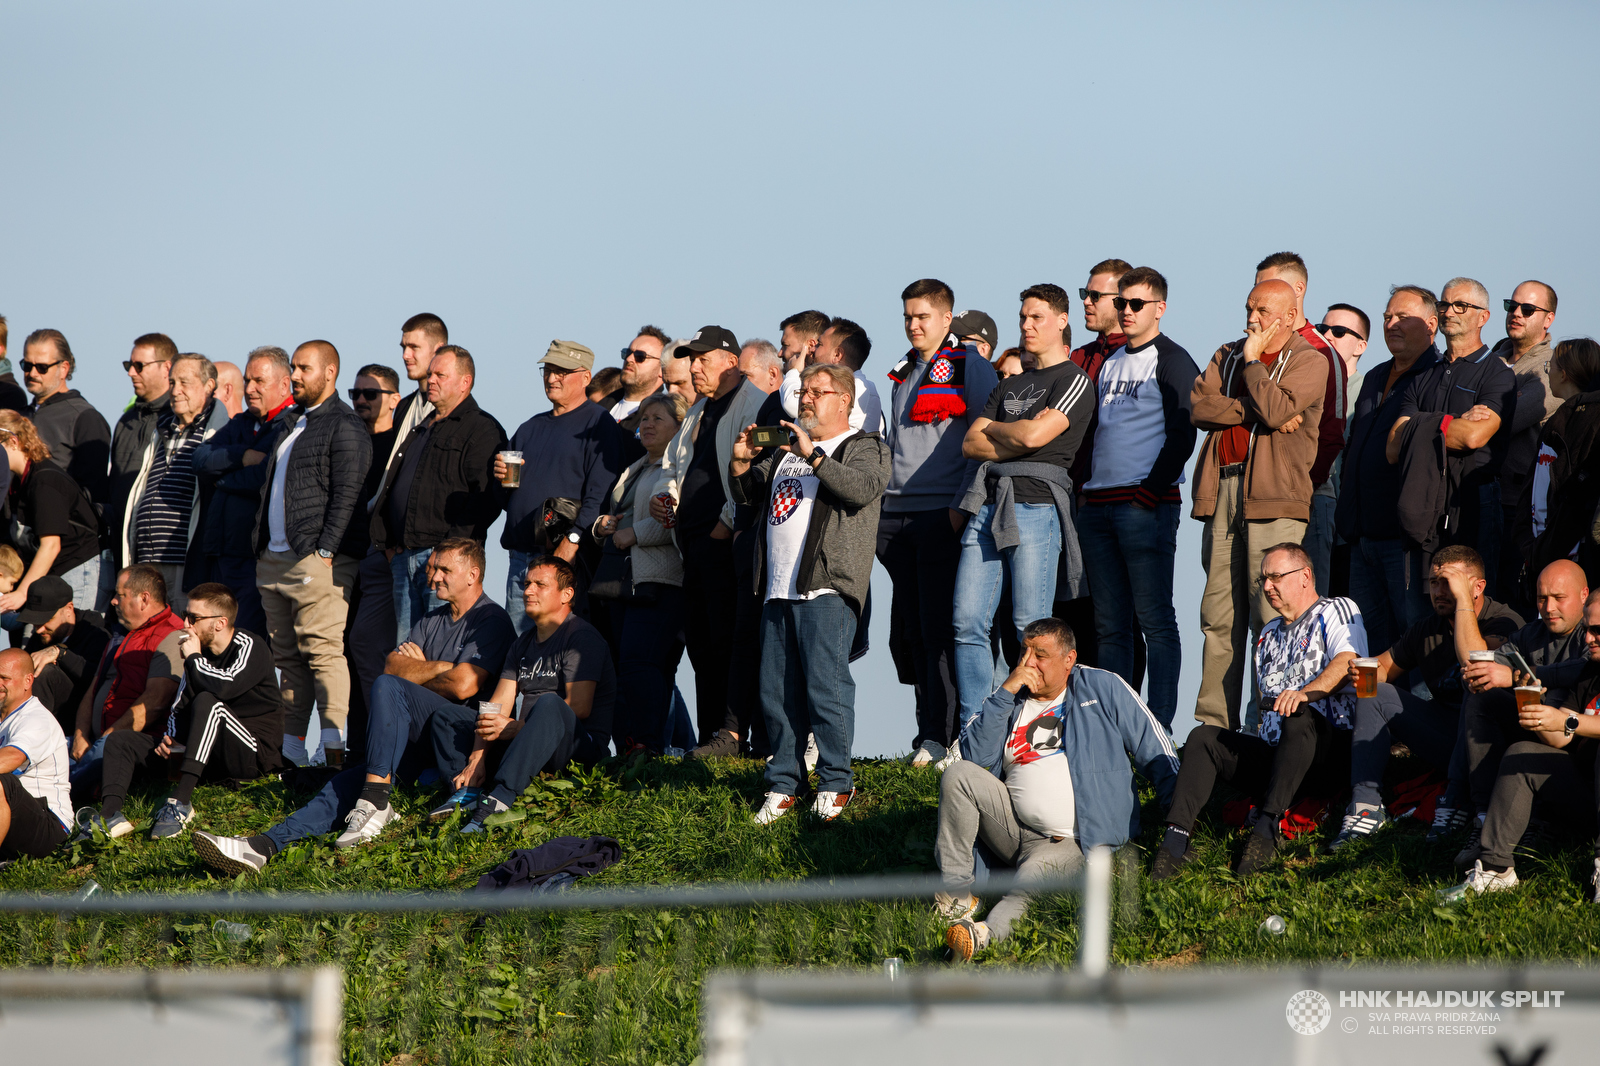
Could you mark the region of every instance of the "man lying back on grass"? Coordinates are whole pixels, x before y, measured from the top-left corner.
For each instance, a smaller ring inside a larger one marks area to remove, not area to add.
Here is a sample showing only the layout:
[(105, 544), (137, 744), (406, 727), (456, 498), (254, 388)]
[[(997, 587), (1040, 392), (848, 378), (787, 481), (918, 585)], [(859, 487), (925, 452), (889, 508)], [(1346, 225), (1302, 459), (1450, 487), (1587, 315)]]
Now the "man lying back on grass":
[(964, 962), (991, 943), (1004, 938), (1029, 905), (1027, 892), (1013, 892), (991, 909), (985, 921), (974, 920), (980, 903), (973, 893), (976, 844), (980, 841), (1000, 864), (1014, 866), (1024, 881), (1059, 875), (1082, 866), (1084, 850), (1103, 845), (1117, 847), (1138, 833), (1138, 801), (1128, 754), (1155, 785), (1161, 804), (1169, 805), (1179, 765), (1169, 736), (1133, 690), (1116, 673), (1078, 666), (1074, 631), (1057, 618), (1042, 618), (1024, 628), (1025, 653), (1015, 670), (964, 728), (960, 741), (964, 759), (951, 764), (941, 779), (936, 851), (945, 886), (935, 900), (940, 915), (951, 923), (945, 937), (954, 956)]

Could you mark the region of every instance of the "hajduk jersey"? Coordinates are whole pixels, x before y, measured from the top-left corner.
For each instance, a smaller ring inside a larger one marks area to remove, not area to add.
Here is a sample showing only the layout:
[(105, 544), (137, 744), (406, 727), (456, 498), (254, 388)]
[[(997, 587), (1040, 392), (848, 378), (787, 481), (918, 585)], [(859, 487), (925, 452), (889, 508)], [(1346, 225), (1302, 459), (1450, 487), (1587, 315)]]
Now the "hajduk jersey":
[[(834, 589), (818, 589), (802, 594), (798, 589), (799, 569), (819, 483), (811, 464), (792, 452), (780, 450), (773, 474), (767, 519), (767, 599), (792, 600), (810, 600), (822, 595), (837, 594)], [(831, 456), (840, 443), (855, 434), (853, 430), (829, 439), (813, 441), (815, 450)]]
[[(1291, 624), (1276, 616), (1264, 625), (1254, 652), (1260, 695), (1259, 736), (1275, 746), (1281, 737), (1281, 716), (1271, 709), (1278, 696), (1287, 691), (1300, 690), (1311, 684), (1337, 655), (1348, 651), (1359, 657), (1367, 656), (1367, 639), (1358, 606), (1351, 599), (1322, 597)], [(1325, 716), (1335, 728), (1350, 729), (1356, 698), (1349, 688), (1309, 705)]]

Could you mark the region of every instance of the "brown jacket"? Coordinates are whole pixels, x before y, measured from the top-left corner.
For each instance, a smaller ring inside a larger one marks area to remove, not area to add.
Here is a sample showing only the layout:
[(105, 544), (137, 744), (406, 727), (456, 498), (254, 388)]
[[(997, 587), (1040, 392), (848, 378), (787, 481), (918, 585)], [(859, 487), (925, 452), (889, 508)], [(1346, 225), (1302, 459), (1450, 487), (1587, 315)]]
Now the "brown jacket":
[[(1191, 390), (1192, 423), (1206, 432), (1194, 470), (1192, 517), (1203, 520), (1214, 515), (1219, 486), (1218, 431), (1241, 424), (1252, 428), (1243, 485), (1245, 520), (1294, 519), (1307, 522), (1313, 489), (1309, 473), (1317, 455), (1319, 430), (1329, 370), (1327, 357), (1297, 334), (1293, 334), (1271, 367), (1242, 360), (1242, 340), (1221, 346)], [(1304, 417), (1301, 426), (1291, 434), (1276, 431), (1298, 414)]]

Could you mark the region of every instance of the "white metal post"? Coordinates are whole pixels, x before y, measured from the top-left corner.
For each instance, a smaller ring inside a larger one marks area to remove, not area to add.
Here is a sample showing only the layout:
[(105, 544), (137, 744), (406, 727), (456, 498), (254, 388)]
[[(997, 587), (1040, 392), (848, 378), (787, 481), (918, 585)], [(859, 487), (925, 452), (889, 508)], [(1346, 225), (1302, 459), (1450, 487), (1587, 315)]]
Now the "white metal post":
[(1109, 847), (1101, 846), (1092, 849), (1087, 856), (1079, 914), (1080, 934), (1079, 968), (1081, 972), (1090, 977), (1101, 977), (1107, 972), (1110, 948), (1112, 853)]

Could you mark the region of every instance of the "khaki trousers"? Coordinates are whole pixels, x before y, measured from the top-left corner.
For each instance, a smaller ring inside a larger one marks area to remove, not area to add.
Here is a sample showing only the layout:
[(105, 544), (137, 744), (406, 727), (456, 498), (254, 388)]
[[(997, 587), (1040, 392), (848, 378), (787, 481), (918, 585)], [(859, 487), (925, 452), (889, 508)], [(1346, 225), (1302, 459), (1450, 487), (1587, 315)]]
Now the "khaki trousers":
[(1243, 674), (1252, 644), (1247, 642), (1247, 616), (1249, 633), (1258, 633), (1266, 619), (1275, 615), (1259, 582), (1260, 564), (1266, 549), (1281, 542), (1301, 543), (1308, 522), (1291, 519), (1248, 521), (1243, 519), (1243, 476), (1222, 479), (1213, 516), (1204, 521), (1201, 544), (1202, 562), (1207, 578), (1201, 604), (1201, 627), (1204, 635), (1202, 679), (1194, 715), (1200, 723), (1238, 730)]
[(342, 648), (350, 598), (359, 564), (353, 557), (335, 555), (331, 567), (315, 553), (297, 559), (291, 553), (267, 550), (261, 554), (256, 571), (274, 662), (280, 672), (286, 709), (285, 734), (305, 736), (314, 702), (319, 709), (323, 727), (346, 729), (351, 679)]

